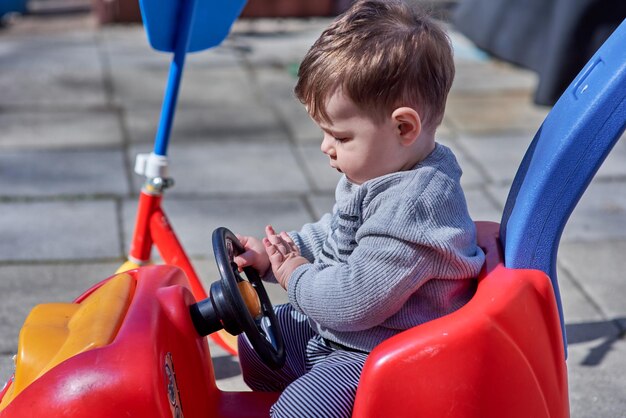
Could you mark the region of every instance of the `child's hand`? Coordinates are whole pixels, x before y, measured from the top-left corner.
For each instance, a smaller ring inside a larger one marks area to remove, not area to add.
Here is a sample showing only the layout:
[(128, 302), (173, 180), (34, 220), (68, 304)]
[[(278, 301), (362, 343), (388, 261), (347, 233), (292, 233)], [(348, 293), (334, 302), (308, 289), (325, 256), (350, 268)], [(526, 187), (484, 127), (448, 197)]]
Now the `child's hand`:
[(260, 276), (264, 276), (268, 271), (270, 267), (270, 262), (269, 257), (266, 252), (265, 247), (262, 241), (254, 237), (238, 235), (237, 233), (236, 236), (245, 249), (245, 252), (237, 256), (235, 256), (233, 260), (240, 270), (246, 267), (250, 266), (257, 270)]
[(265, 231), (267, 236), (262, 240), (273, 271), (274, 275), (279, 283), (283, 288), (287, 289), (288, 281), (293, 271), (302, 264), (308, 263), (308, 260), (301, 256), (298, 248), (286, 232), (282, 231), (279, 235), (274, 231), (273, 227), (268, 225)]

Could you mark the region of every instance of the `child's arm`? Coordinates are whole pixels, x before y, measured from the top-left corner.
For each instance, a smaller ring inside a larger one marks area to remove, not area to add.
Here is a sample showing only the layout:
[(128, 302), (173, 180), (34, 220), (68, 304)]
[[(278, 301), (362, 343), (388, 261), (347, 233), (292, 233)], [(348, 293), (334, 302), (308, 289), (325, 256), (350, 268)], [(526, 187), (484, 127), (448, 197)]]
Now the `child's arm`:
[(330, 228), (331, 214), (327, 213), (318, 221), (314, 223), (305, 224), (300, 231), (295, 232), (290, 232), (289, 235), (299, 250), (301, 255), (310, 262), (314, 262), (320, 253)]
[(358, 245), (347, 258), (346, 262), (308, 264), (297, 267), (291, 274), (287, 287), (290, 304), (322, 326), (339, 331), (358, 331), (377, 326), (398, 312), (412, 295), (430, 279), (454, 280), (475, 277), (482, 266), (483, 256), (475, 244), (474, 226), (469, 217), (451, 208), (441, 208), (434, 219), (431, 211), (417, 213), (413, 205), (407, 204), (381, 209), (363, 223), (356, 238)]

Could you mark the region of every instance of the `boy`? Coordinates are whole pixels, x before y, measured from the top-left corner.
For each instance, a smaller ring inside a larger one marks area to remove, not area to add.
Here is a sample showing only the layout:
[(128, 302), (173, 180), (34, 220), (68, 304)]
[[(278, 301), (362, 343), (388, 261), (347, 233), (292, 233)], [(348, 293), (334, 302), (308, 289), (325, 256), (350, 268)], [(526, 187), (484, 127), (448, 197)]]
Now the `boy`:
[(270, 413), (276, 417), (350, 417), (359, 377), (368, 353), (379, 343), (407, 329), (457, 310), (471, 298), (484, 256), (476, 244), (474, 225), (469, 216), (460, 183), (461, 170), (450, 150), (435, 142), (435, 128), (440, 124), (454, 72), (451, 47), (446, 34), (427, 17), (416, 13), (400, 1), (359, 1), (326, 29), (308, 52), (301, 65), (295, 93), (323, 132), (321, 149), (329, 158), (330, 166), (343, 174), (336, 189), (336, 202), (332, 213), (294, 233), (277, 233), (268, 225), (265, 238), (240, 237), (246, 252), (234, 260), (240, 267), (251, 265), (262, 274), (274, 278), (287, 290), (290, 303), (275, 308), (282, 327), (287, 353), (286, 365), (280, 371), (271, 371), (261, 363), (245, 338), (239, 338), (239, 352), (245, 381), (252, 389), (283, 391)]

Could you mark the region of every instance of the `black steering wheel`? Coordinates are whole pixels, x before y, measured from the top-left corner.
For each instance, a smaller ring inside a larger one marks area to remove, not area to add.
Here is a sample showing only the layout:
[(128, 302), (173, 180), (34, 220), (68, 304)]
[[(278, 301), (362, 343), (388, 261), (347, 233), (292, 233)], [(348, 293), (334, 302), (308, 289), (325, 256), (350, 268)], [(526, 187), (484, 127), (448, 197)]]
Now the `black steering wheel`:
[(191, 306), (190, 311), (194, 326), (200, 335), (205, 336), (223, 328), (233, 336), (244, 332), (255, 350), (266, 365), (273, 369), (280, 369), (286, 360), (282, 334), (271, 303), (257, 271), (251, 267), (244, 268), (246, 279), (240, 274), (238, 267), (233, 260), (235, 256), (244, 252), (244, 248), (234, 234), (226, 228), (220, 227), (213, 232), (212, 241), (215, 259), (222, 279), (211, 284), (209, 297)]

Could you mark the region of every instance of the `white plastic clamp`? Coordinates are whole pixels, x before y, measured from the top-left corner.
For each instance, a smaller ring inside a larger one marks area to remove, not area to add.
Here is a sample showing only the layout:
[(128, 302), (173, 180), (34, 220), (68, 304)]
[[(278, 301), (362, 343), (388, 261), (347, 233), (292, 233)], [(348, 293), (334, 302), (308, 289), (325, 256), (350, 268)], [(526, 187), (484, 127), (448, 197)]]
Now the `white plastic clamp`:
[(168, 160), (166, 156), (160, 156), (153, 153), (148, 154), (138, 154), (136, 158), (134, 170), (137, 174), (144, 176), (147, 178), (155, 178), (159, 177), (164, 178), (168, 178)]

